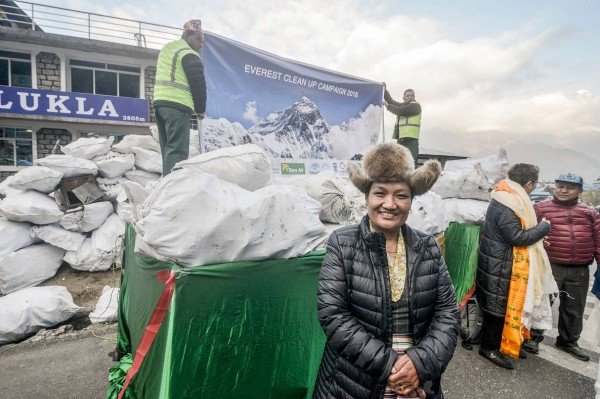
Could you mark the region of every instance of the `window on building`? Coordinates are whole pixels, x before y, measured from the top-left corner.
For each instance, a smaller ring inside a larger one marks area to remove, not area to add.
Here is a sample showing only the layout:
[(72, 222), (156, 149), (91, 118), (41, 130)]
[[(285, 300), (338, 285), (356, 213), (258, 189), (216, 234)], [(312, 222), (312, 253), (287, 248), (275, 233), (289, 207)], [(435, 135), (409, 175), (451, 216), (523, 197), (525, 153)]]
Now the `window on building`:
[(32, 87), (32, 70), (30, 56), (31, 54), (0, 50), (0, 85), (23, 87)]
[(24, 128), (0, 127), (0, 166), (16, 167), (17, 166), (31, 166), (33, 162), (33, 145), (32, 130)]
[(71, 91), (76, 92), (138, 98), (140, 97), (140, 80), (141, 70), (140, 68), (97, 62), (74, 60), (70, 60), (71, 78)]

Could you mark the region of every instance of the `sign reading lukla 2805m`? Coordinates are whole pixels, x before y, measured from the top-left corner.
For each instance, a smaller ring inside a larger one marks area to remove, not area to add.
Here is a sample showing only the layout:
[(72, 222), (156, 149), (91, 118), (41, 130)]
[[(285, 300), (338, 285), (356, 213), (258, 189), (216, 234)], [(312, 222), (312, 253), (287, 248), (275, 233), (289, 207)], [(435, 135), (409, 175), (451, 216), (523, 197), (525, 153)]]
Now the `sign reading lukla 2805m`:
[(5, 86), (0, 86), (0, 114), (10, 114), (22, 116), (33, 115), (43, 116), (49, 119), (63, 119), (67, 118), (117, 121), (127, 123), (149, 122), (148, 107), (148, 100), (144, 99), (98, 95), (83, 93), (66, 92)]

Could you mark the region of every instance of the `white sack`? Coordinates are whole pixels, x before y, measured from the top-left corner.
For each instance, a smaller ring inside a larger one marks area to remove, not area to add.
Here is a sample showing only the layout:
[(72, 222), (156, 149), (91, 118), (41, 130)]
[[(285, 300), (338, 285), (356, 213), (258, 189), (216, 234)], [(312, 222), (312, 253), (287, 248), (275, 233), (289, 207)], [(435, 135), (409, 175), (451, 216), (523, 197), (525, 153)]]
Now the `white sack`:
[(159, 134), (157, 125), (152, 125), (150, 126), (150, 130), (151, 136), (157, 141), (155, 142), (159, 142)]
[(31, 229), (34, 235), (43, 241), (56, 247), (66, 250), (77, 250), (82, 244), (86, 237), (84, 234), (67, 230), (57, 224), (50, 224), (52, 225), (36, 226)]
[(35, 241), (31, 234), (31, 225), (27, 223), (22, 223), (10, 221), (0, 216), (0, 257), (11, 253), (19, 249), (32, 245)]
[(118, 202), (116, 208), (116, 212), (121, 219), (126, 223), (134, 223), (135, 219), (134, 218), (133, 208), (131, 204), (127, 202)]
[(160, 260), (174, 260), (186, 266), (191, 266), (256, 259), (293, 257), (302, 255), (314, 249), (323, 238), (324, 228), (318, 218), (321, 206), (304, 192), (291, 186), (268, 186), (255, 192), (247, 191), (238, 186), (219, 179), (215, 176), (188, 169), (181, 169), (173, 172), (163, 179), (138, 210), (136, 249)]
[(486, 201), (467, 199), (460, 199), (451, 198), (442, 200), (443, 201), (448, 222), (456, 221), (455, 222), (470, 224), (483, 224), (489, 203), (490, 202)]
[(121, 184), (124, 191), (125, 196), (134, 209), (143, 203), (149, 195), (151, 190), (147, 189), (143, 186), (138, 183), (131, 181), (126, 181)]
[(116, 254), (120, 254), (122, 246), (122, 240), (125, 233), (125, 224), (119, 217), (117, 214), (112, 214), (107, 219), (100, 227), (92, 233), (92, 241), (96, 249), (102, 250), (108, 252), (113, 252)]
[(41, 166), (32, 166), (21, 170), (14, 175), (8, 185), (12, 188), (18, 190), (33, 190), (44, 193), (49, 193), (55, 190), (63, 177), (62, 173), (47, 167)]
[(75, 251), (67, 251), (64, 257), (64, 261), (68, 263), (72, 267), (77, 270), (86, 271), (104, 271), (110, 269), (113, 259), (112, 255), (103, 251), (98, 251), (93, 248), (92, 238), (86, 238), (80, 248)]
[(40, 225), (58, 222), (62, 218), (63, 214), (60, 210), (54, 199), (47, 195), (33, 190), (28, 190), (15, 193), (8, 196), (0, 202), (0, 214), (4, 215), (9, 220), (19, 222), (28, 222)]
[(23, 288), (35, 286), (44, 281), (54, 276), (61, 264), (65, 251), (47, 244), (41, 244), (37, 245), (32, 245), (4, 256), (0, 258), (0, 294), (9, 294)]
[(88, 137), (80, 138), (73, 142), (65, 146), (61, 146), (61, 151), (65, 154), (77, 158), (82, 158), (87, 160), (91, 160), (95, 157), (103, 155), (109, 151), (115, 137), (110, 137), (104, 137), (98, 138)]
[(127, 179), (118, 177), (113, 179), (107, 178), (103, 178), (99, 177), (97, 180), (98, 186), (103, 193), (104, 193), (105, 197), (104, 199), (114, 200), (120, 195), (124, 195), (124, 192), (121, 183), (125, 182)]
[(98, 167), (100, 175), (106, 178), (115, 178), (123, 176), (127, 172), (133, 169), (135, 161), (135, 155), (130, 153), (122, 154), (111, 151), (105, 155), (94, 158), (94, 161)]
[(490, 199), (490, 194), (493, 188), (493, 183), (487, 177), (480, 165), (476, 164), (474, 168), (456, 171), (448, 171), (444, 170), (431, 190), (438, 194), (443, 198), (452, 198), (475, 199), (487, 201)]
[(121, 153), (133, 153), (133, 148), (136, 147), (151, 151), (157, 152), (161, 153), (160, 145), (157, 139), (150, 135), (137, 135), (131, 134), (129, 135), (125, 135), (121, 141), (117, 143), (112, 146), (112, 150)]
[(413, 228), (432, 235), (440, 233), (445, 231), (449, 224), (447, 218), (443, 200), (439, 195), (431, 191), (429, 191), (423, 195), (414, 197), (409, 215), (406, 223)]
[(93, 323), (97, 323), (112, 322), (117, 320), (117, 313), (120, 288), (112, 288), (108, 286), (105, 286), (93, 312), (89, 314), (90, 321)]
[(63, 259), (77, 270), (90, 271), (103, 271), (108, 270), (114, 262), (118, 268), (121, 266), (122, 241), (125, 231), (125, 224), (117, 214), (111, 214), (101, 227), (94, 231), (91, 238), (87, 238), (77, 251), (67, 251)]
[(52, 327), (69, 319), (74, 316), (79, 307), (73, 303), (73, 299), (66, 287), (60, 286), (27, 288), (0, 298), (0, 344), (4, 344), (17, 341), (35, 333), (43, 328)]
[(159, 180), (161, 176), (160, 174), (148, 172), (143, 170), (131, 170), (133, 171), (125, 172), (125, 176), (128, 180), (133, 181), (142, 185), (146, 186), (148, 182), (155, 181)]
[(152, 151), (137, 147), (133, 147), (133, 151), (135, 154), (135, 167), (146, 171), (159, 174), (162, 173), (162, 157), (160, 153)]
[(79, 232), (89, 232), (100, 227), (114, 211), (113, 205), (109, 202), (106, 201), (84, 205), (82, 210), (75, 212), (65, 214), (60, 223), (61, 226), (67, 230)]
[(500, 148), (497, 153), (483, 158), (472, 158), (461, 160), (457, 160), (447, 161), (444, 167), (444, 171), (451, 171), (472, 170), (478, 163), (488, 179), (494, 184), (507, 177), (507, 175), (510, 164), (508, 159), (506, 149)]
[(0, 182), (0, 194), (7, 196), (21, 192), (22, 190), (13, 189), (10, 185), (14, 176), (15, 175), (12, 175), (7, 177), (4, 181)]
[(338, 224), (353, 221), (357, 214), (363, 214), (365, 209), (365, 204), (364, 195), (350, 183), (347, 180), (316, 175), (303, 176), (286, 178), (275, 182), (279, 185), (292, 185), (306, 190), (307, 194), (321, 204), (322, 208), (319, 216), (321, 221), (325, 222)]
[(49, 155), (49, 156), (33, 161), (36, 165), (48, 167), (59, 172), (63, 173), (63, 178), (76, 177), (86, 175), (97, 175), (98, 169), (95, 163), (89, 160), (65, 155)]
[(199, 172), (203, 172), (212, 174), (223, 180), (233, 183), (249, 191), (254, 191), (270, 183), (272, 178), (271, 164), (265, 152), (258, 146), (254, 144), (244, 144), (220, 149), (201, 154), (193, 158), (177, 163), (173, 169), (187, 168)]

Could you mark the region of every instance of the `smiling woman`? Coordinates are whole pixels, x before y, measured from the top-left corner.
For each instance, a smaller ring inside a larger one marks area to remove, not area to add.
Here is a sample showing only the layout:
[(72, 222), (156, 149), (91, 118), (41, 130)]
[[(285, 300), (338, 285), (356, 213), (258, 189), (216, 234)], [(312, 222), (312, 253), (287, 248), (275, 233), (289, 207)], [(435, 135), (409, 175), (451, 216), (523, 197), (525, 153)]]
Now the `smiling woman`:
[(454, 290), (439, 247), (433, 237), (410, 228), (406, 223), (413, 196), (423, 194), (431, 188), (442, 171), (438, 161), (430, 161), (416, 170), (409, 150), (402, 146), (388, 143), (375, 146), (365, 156), (362, 168), (357, 165), (349, 165), (348, 170), (351, 181), (366, 195), (367, 214), (358, 225), (348, 226), (331, 233), (319, 280), (318, 297), (319, 319), (327, 338), (327, 342), (314, 392), (314, 398), (399, 398), (414, 397), (442, 399), (440, 378), (452, 356), (457, 340), (459, 321)]

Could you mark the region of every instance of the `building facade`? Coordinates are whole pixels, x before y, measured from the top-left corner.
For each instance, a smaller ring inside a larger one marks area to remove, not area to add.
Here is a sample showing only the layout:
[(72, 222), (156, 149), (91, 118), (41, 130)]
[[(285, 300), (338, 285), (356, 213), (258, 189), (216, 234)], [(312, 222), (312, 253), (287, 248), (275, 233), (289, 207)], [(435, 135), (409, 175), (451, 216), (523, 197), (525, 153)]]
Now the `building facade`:
[(43, 32), (39, 30), (25, 29), (1, 24), (0, 29), (0, 181), (24, 167), (31, 165), (35, 160), (53, 153), (60, 153), (60, 146), (87, 135), (109, 135), (120, 136), (128, 134), (148, 134), (150, 124), (155, 120), (151, 106), (158, 50), (145, 47)]

